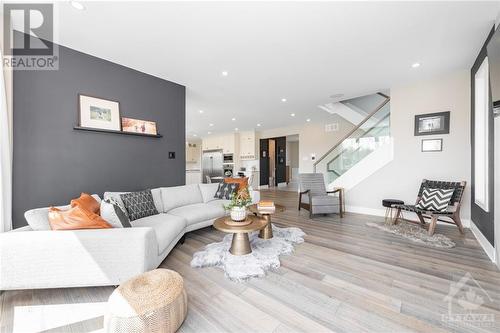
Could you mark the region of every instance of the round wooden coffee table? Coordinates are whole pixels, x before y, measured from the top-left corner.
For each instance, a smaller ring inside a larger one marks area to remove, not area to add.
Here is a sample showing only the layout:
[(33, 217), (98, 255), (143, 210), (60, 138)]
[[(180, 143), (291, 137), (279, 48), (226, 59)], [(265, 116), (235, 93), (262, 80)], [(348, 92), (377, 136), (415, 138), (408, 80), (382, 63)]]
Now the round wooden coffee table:
[(279, 212), (283, 212), (285, 209), (284, 205), (275, 204), (275, 210), (272, 212), (267, 211), (258, 209), (257, 204), (253, 204), (248, 207), (250, 211), (256, 215), (258, 215), (262, 216), (262, 218), (266, 220), (266, 224), (265, 228), (261, 229), (259, 234), (259, 238), (265, 239), (269, 239), (273, 237), (271, 218), (271, 214), (272, 215)]
[(248, 215), (248, 218), (252, 220), (250, 224), (242, 226), (237, 226), (229, 225), (224, 222), (232, 219), (228, 216), (216, 219), (213, 225), (217, 230), (224, 232), (233, 234), (231, 246), (229, 252), (234, 255), (245, 255), (251, 253), (252, 251), (249, 240), (248, 233), (254, 231), (260, 230), (266, 226), (267, 222), (266, 220), (259, 217), (258, 216)]

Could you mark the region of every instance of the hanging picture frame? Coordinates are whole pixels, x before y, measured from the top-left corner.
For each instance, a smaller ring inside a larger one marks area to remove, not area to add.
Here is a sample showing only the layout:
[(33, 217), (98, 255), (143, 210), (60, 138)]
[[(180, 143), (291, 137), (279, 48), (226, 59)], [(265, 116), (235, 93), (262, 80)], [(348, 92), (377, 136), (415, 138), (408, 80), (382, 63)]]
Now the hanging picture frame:
[(138, 119), (122, 117), (121, 119), (122, 131), (125, 132), (137, 133), (153, 135), (157, 135), (157, 126), (156, 122), (152, 121)]
[(450, 110), (445, 112), (432, 113), (416, 115), (415, 114), (414, 133), (415, 136), (444, 134), (449, 134), (450, 128)]
[(80, 94), (78, 94), (78, 123), (79, 127), (107, 130), (121, 131), (121, 127), (120, 106), (119, 102), (92, 96)]
[(437, 139), (422, 139), (421, 142), (421, 151), (424, 152), (441, 152), (443, 148), (443, 140), (444, 139), (441, 138)]

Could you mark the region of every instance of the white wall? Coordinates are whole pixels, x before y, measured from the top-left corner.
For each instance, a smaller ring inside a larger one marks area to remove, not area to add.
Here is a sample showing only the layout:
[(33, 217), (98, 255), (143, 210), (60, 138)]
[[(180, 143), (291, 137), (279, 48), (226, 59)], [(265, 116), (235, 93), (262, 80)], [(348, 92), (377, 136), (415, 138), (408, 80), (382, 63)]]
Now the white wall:
[(318, 159), (325, 153), (355, 126), (338, 115), (332, 115), (331, 120), (327, 121), (330, 123), (339, 122), (339, 130), (334, 132), (325, 132), (325, 123), (316, 123), (313, 121), (303, 125), (265, 130), (258, 133), (259, 138), (269, 138), (299, 134), (299, 166), (300, 172), (313, 172), (313, 165), (315, 161), (311, 158), (314, 156)]
[[(463, 220), (470, 220), (470, 156), (471, 152), (470, 141), (470, 76), (469, 71), (464, 70), (441, 77), (407, 86), (395, 87), (391, 89), (391, 132), (394, 142), (394, 160), (346, 193), (346, 204), (352, 211), (357, 211), (361, 208), (368, 212), (382, 211), (381, 200), (385, 198), (394, 198), (403, 200), (407, 203), (414, 204), (421, 180), (425, 178), (433, 180), (459, 181), (464, 180), (468, 182), (463, 202), (461, 215)], [(414, 115), (419, 114), (436, 112), (451, 111), (450, 122), (450, 134), (446, 135), (420, 136), (414, 136)], [(443, 152), (421, 153), (421, 142), (422, 138), (443, 138)]]

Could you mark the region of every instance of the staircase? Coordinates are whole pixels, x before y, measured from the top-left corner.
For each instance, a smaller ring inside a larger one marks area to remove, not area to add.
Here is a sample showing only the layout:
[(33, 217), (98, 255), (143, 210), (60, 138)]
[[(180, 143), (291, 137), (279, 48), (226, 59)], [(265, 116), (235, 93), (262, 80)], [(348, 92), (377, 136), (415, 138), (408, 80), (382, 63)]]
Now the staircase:
[(328, 188), (343, 187), (348, 190), (353, 187), (392, 160), (392, 140), (390, 134), (390, 97), (382, 93), (377, 93), (326, 105), (320, 106), (325, 111), (338, 114), (355, 125), (353, 129), (320, 158), (314, 163), (314, 171), (323, 173)]

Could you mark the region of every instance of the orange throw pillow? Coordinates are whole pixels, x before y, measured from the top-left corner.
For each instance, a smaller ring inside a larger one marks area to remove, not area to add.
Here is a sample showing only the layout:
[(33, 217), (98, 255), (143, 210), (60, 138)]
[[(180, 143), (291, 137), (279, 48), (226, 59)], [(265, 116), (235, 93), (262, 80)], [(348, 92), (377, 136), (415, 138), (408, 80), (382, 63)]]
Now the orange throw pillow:
[(227, 183), (235, 183), (239, 184), (238, 191), (238, 192), (247, 188), (248, 186), (248, 177), (234, 178), (227, 177), (229, 178), (224, 178), (224, 182)]
[(50, 207), (48, 215), (49, 223), (52, 230), (67, 230), (90, 229), (97, 229), (112, 228), (112, 226), (98, 215), (84, 209), (79, 205), (76, 206), (64, 211), (54, 207)]
[(90, 195), (86, 193), (81, 193), (80, 197), (76, 199), (72, 199), (70, 203), (73, 208), (77, 206), (79, 206), (85, 210), (100, 215), (100, 204), (95, 198)]

